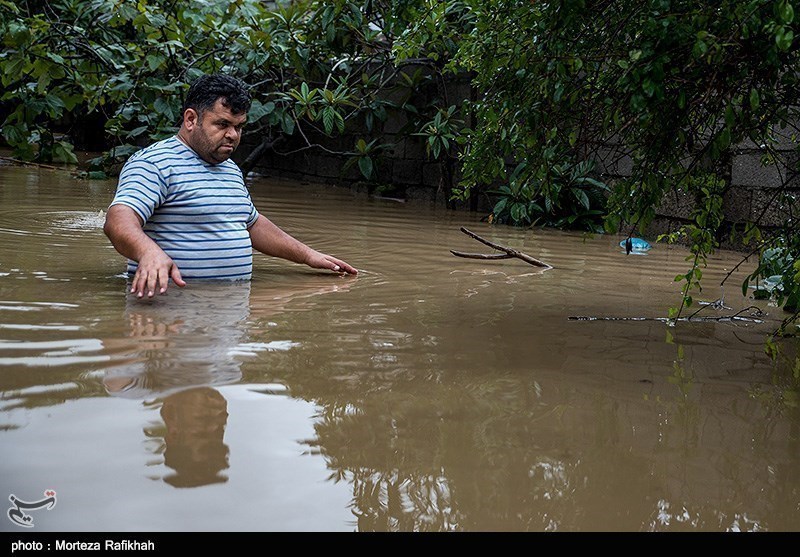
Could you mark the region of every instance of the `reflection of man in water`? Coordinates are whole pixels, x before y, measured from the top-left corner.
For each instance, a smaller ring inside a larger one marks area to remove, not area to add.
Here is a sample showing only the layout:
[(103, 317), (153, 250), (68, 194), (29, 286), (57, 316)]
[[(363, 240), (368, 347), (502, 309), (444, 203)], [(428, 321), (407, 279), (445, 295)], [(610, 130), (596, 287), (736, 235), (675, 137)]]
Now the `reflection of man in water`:
[[(176, 472), (163, 479), (177, 488), (226, 481), (219, 473), (227, 467), (228, 448), (222, 441), (227, 418), (227, 402), (214, 386), (238, 383), (242, 377), (240, 356), (243, 344), (251, 342), (248, 332), (258, 328), (253, 322), (265, 317), (273, 318), (289, 304), (297, 304), (322, 294), (348, 290), (351, 281), (330, 281), (328, 277), (311, 275), (288, 286), (263, 288), (251, 294), (252, 283), (200, 282), (187, 289), (176, 290), (167, 298), (140, 299), (132, 295), (127, 297), (125, 313), (129, 328), (128, 339), (117, 343), (120, 349), (131, 353), (124, 364), (108, 369), (103, 380), (107, 393), (116, 397), (160, 402), (164, 427), (147, 428), (144, 434), (159, 441), (153, 453), (164, 454), (164, 463)], [(105, 339), (104, 344), (112, 347), (114, 339)]]
[(193, 487), (227, 481), (227, 477), (219, 472), (228, 468), (228, 458), (229, 450), (223, 439), (228, 414), (226, 400), (217, 390), (207, 387), (200, 387), (171, 394), (163, 400), (160, 414), (167, 428), (164, 437), (164, 463), (176, 472), (163, 478), (165, 482), (175, 487)]
[(107, 392), (113, 396), (146, 400), (161, 399), (161, 416), (166, 428), (147, 428), (146, 435), (163, 439), (155, 452), (164, 454), (164, 463), (175, 471), (162, 479), (174, 487), (191, 487), (227, 481), (220, 472), (228, 467), (228, 449), (223, 440), (228, 413), (226, 399), (212, 386), (236, 383), (241, 379), (241, 363), (233, 354), (243, 339), (249, 312), (250, 284), (201, 283), (188, 290), (177, 291), (167, 299), (155, 299), (145, 302), (132, 296), (128, 298), (125, 312), (129, 323), (131, 340), (135, 343), (133, 362), (107, 370), (104, 382)]
[(241, 379), (240, 361), (230, 355), (242, 341), (249, 312), (250, 283), (243, 283), (199, 283), (190, 290), (178, 290), (167, 299), (156, 299), (146, 302), (128, 296), (125, 313), (129, 323), (130, 337), (136, 340), (135, 360), (129, 364), (108, 370), (104, 381), (107, 389), (116, 396), (131, 398), (155, 398), (193, 386), (231, 384)]

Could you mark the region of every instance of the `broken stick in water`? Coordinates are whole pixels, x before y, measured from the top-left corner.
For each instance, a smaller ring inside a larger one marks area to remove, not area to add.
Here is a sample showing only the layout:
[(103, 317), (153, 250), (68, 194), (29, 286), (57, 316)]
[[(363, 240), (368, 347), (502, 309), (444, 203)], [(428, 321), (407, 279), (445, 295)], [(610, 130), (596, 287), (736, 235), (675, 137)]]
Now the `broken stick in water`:
[(463, 226), (459, 229), (464, 233), (484, 244), (497, 250), (505, 253), (501, 254), (480, 254), (466, 253), (453, 250), (450, 250), (452, 254), (459, 257), (489, 260), (494, 260), (514, 258), (518, 258), (532, 265), (548, 269), (553, 267), (522, 252), (493, 243), (483, 238)]

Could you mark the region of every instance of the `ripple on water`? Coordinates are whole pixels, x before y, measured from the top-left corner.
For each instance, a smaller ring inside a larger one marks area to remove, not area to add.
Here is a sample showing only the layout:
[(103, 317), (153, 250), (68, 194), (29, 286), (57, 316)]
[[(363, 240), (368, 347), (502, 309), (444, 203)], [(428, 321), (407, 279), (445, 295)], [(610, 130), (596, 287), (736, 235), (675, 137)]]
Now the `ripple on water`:
[(45, 341), (0, 340), (0, 366), (37, 367), (52, 367), (110, 361), (111, 357), (106, 354), (98, 354), (106, 349), (100, 339), (90, 338)]
[(241, 343), (228, 351), (228, 356), (255, 356), (262, 352), (288, 351), (292, 348), (300, 346), (300, 343), (289, 340), (278, 340), (267, 342), (253, 342)]
[(90, 232), (94, 233), (103, 228), (105, 220), (105, 214), (103, 210), (97, 211), (57, 211), (41, 213), (39, 218), (44, 218), (46, 225), (51, 229), (67, 231), (71, 232), (76, 231)]
[(55, 302), (29, 302), (0, 300), (0, 311), (33, 311), (56, 310), (78, 308), (78, 304)]
[[(43, 314), (48, 316), (53, 313), (73, 310), (79, 308), (78, 304), (59, 302), (39, 301), (41, 302), (9, 300), (0, 300), (0, 316), (4, 316), (0, 320), (0, 329), (24, 331), (77, 331), (82, 330), (83, 326), (59, 321), (43, 319), (38, 316)], [(32, 315), (29, 322), (22, 322), (23, 315)], [(0, 350), (4, 343), (13, 341), (0, 340)], [(11, 312), (18, 317), (14, 319), (10, 318)]]

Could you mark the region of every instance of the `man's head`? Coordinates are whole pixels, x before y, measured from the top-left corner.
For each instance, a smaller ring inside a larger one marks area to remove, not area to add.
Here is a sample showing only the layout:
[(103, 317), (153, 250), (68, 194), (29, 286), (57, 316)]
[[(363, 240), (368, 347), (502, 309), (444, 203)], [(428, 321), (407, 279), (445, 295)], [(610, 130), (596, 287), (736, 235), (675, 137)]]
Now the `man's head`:
[(183, 109), (183, 122), (178, 136), (208, 163), (218, 164), (228, 159), (240, 142), (241, 134), (251, 102), (250, 95), (242, 82), (230, 76), (216, 74), (202, 76), (193, 82), (188, 92)]

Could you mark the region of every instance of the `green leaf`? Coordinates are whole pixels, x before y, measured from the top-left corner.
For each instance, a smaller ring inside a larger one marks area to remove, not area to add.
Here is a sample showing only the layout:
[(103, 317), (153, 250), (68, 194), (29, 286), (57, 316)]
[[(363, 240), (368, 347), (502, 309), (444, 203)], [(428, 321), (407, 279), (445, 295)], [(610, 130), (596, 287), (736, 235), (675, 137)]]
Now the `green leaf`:
[(292, 135), (294, 132), (294, 128), (295, 124), (294, 119), (290, 113), (285, 110), (281, 116), (281, 127), (286, 135)]
[(783, 23), (788, 25), (792, 23), (794, 18), (794, 12), (793, 7), (788, 0), (784, 0), (784, 1), (780, 3), (778, 9), (780, 18)]
[(777, 26), (775, 34), (775, 41), (779, 49), (783, 51), (788, 51), (793, 41), (793, 33), (792, 29), (782, 26)]
[(58, 64), (63, 65), (65, 62), (64, 58), (58, 54), (52, 52), (48, 52), (46, 55), (49, 59)]
[(750, 92), (749, 99), (751, 109), (754, 111), (758, 109), (760, 102), (759, 94), (756, 88), (752, 88)]
[(73, 146), (69, 143), (65, 141), (59, 141), (54, 143), (53, 148), (53, 161), (71, 164), (77, 164), (78, 160), (73, 150)]
[(372, 175), (373, 169), (373, 162), (370, 157), (366, 156), (367, 157), (360, 157), (358, 161), (358, 165), (360, 170), (362, 174), (366, 179), (370, 179)]
[(345, 129), (345, 122), (343, 117), (339, 112), (334, 110), (335, 123), (339, 132), (339, 133), (343, 133)]
[(47, 107), (47, 111), (48, 115), (52, 118), (58, 118), (62, 115), (63, 111), (66, 107), (64, 101), (58, 96), (49, 92), (44, 99), (45, 104)]
[(322, 118), (325, 131), (327, 135), (331, 135), (333, 129), (335, 117), (334, 114), (334, 109), (330, 105), (322, 110)]
[(258, 122), (262, 118), (272, 113), (276, 107), (275, 103), (271, 101), (263, 104), (259, 100), (254, 99), (251, 104), (251, 108), (248, 112), (248, 120), (252, 122)]
[(139, 136), (148, 130), (148, 126), (142, 126), (134, 129), (127, 133), (127, 137), (131, 138), (135, 138)]
[(590, 207), (590, 201), (587, 195), (583, 190), (579, 189), (572, 190), (575, 197), (587, 211)]
[(656, 89), (656, 85), (650, 78), (646, 78), (642, 84), (642, 88), (645, 93), (648, 97), (652, 97), (654, 94)]
[(148, 54), (145, 59), (148, 67), (151, 71), (154, 71), (161, 67), (161, 65), (166, 61), (166, 57), (160, 54)]
[(22, 57), (13, 59), (6, 64), (0, 66), (3, 67), (3, 79), (2, 81), (3, 85), (7, 85), (18, 78), (23, 73), (27, 60)]
[(514, 223), (518, 223), (521, 219), (522, 211), (523, 208), (521, 204), (517, 203), (513, 203), (511, 207), (510, 214), (512, 219)]
[(495, 205), (492, 211), (495, 216), (497, 216), (501, 215), (506, 206), (508, 202), (508, 198), (501, 198)]
[(10, 145), (15, 146), (25, 143), (27, 143), (28, 133), (28, 127), (21, 123), (14, 125), (6, 124), (2, 129), (2, 133)]
[(172, 107), (170, 103), (166, 98), (162, 97), (157, 97), (153, 104), (153, 108), (159, 113), (163, 115), (166, 119), (171, 120), (175, 120), (176, 117), (173, 111)]

